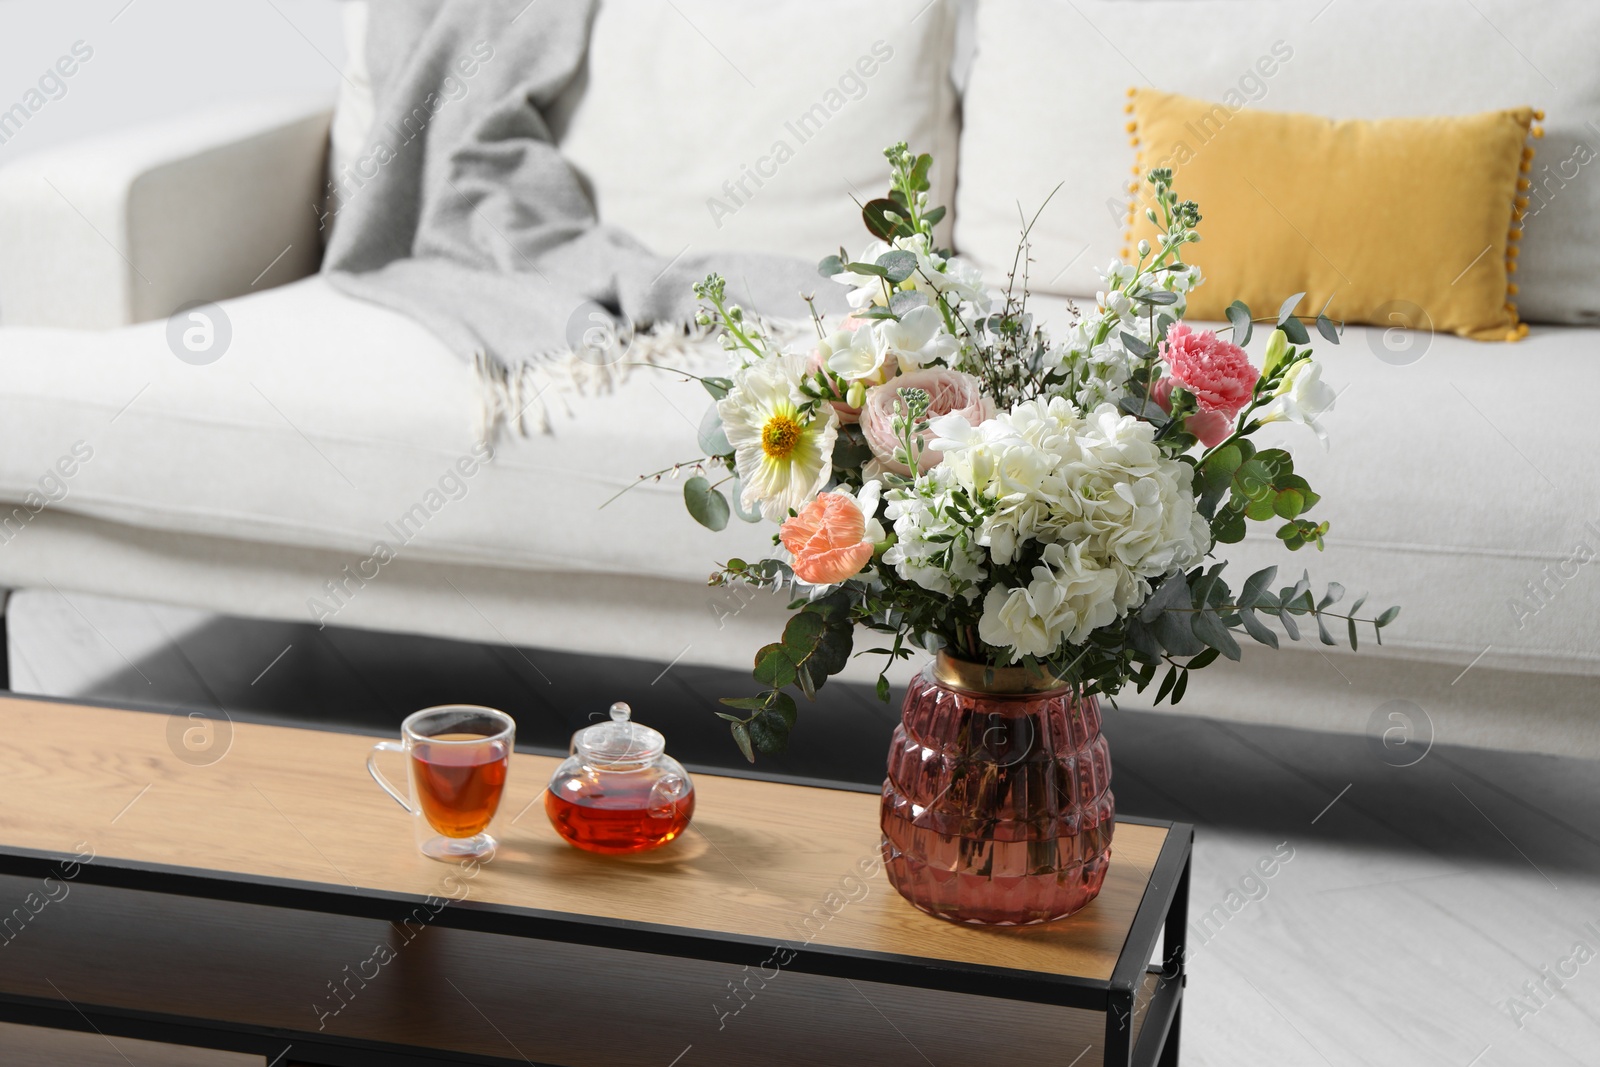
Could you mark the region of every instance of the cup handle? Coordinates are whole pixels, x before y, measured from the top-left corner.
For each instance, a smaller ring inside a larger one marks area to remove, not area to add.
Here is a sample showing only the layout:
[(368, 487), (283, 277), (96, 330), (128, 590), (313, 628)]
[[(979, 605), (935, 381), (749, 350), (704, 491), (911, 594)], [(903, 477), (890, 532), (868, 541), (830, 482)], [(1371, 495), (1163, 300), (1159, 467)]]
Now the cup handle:
[(391, 741), (383, 741), (374, 745), (367, 759), (367, 769), (375, 782), (410, 814), (416, 815), (416, 811), (408, 800), (391, 785), (380, 772), (376, 764), (376, 757), (379, 752), (395, 752), (404, 753), (408, 750), (403, 743)]

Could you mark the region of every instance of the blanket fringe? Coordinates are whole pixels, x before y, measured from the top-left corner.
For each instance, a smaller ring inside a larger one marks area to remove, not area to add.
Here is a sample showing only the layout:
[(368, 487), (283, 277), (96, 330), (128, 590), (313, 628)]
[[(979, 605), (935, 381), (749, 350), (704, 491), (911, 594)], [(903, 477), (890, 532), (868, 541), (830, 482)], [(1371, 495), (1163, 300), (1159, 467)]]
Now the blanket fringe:
[[(607, 351), (557, 349), (509, 364), (481, 350), (474, 355), (473, 370), (479, 400), (474, 429), (477, 441), (491, 448), (507, 435), (521, 438), (553, 433), (551, 402), (559, 399), (570, 417), (577, 415), (565, 401), (574, 394), (582, 396), (613, 392), (631, 377), (637, 367), (659, 367), (699, 373), (723, 351), (712, 332), (693, 323), (666, 323), (629, 336), (614, 336)], [(784, 348), (815, 334), (810, 320), (763, 320), (770, 338)]]

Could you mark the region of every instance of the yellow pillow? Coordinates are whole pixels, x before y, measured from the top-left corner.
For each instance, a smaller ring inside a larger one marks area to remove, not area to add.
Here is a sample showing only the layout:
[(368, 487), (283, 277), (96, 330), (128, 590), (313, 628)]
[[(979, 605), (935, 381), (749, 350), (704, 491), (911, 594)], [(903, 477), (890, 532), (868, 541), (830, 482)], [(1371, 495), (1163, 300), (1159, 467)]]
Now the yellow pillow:
[[(1543, 114), (1523, 107), (1469, 116), (1336, 121), (1308, 115), (1237, 109), (1149, 89), (1131, 89), (1128, 126), (1140, 176), (1157, 167), (1171, 167), (1178, 196), (1199, 202), (1203, 241), (1185, 248), (1184, 259), (1200, 267), (1208, 280), (1189, 300), (1191, 316), (1221, 320), (1230, 302), (1242, 299), (1256, 315), (1275, 314), (1285, 298), (1304, 290), (1301, 314), (1315, 314), (1328, 301), (1328, 317), (1348, 322), (1423, 327), (1483, 340), (1516, 340), (1528, 331), (1516, 318), (1514, 274), (1531, 163), (1530, 124)], [(1135, 180), (1126, 258), (1141, 238), (1156, 246), (1159, 230), (1144, 215), (1153, 202), (1148, 182)]]

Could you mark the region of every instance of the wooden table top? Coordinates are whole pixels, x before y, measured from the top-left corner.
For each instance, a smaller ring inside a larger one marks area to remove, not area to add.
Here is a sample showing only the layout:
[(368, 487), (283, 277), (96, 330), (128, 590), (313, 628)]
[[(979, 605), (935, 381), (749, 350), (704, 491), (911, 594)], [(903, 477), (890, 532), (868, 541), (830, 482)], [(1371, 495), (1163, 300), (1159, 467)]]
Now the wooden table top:
[[(939, 921), (912, 908), (888, 885), (879, 865), (878, 797), (874, 794), (698, 774), (695, 820), (685, 836), (655, 853), (607, 858), (572, 849), (554, 833), (539, 802), (557, 759), (518, 752), (514, 757), (500, 814), (492, 828), (501, 849), (474, 873), (422, 857), (414, 848), (410, 818), (368, 778), (364, 765), (373, 737), (244, 723), (189, 722), (185, 717), (4, 696), (0, 711), (0, 848), (94, 855), (97, 859), (218, 871), (245, 879), (284, 880), (426, 897), (449, 897), (496, 905), (764, 940), (1109, 981), (1168, 833), (1167, 827), (1121, 822), (1117, 826), (1109, 872), (1100, 897), (1072, 919), (1042, 927), (984, 930)], [(226, 754), (208, 763), (184, 751), (183, 732), (211, 728)], [(399, 756), (379, 757), (393, 780), (400, 775)], [(862, 863), (878, 873), (861, 881)]]

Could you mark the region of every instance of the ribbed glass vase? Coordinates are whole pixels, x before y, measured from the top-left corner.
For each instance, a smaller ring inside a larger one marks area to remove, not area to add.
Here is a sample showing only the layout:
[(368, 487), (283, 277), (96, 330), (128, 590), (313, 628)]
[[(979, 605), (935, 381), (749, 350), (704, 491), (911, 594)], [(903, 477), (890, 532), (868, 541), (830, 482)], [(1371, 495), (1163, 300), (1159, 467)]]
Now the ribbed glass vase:
[(1059, 680), (1020, 668), (991, 668), (941, 654), (910, 685), (890, 748), (881, 809), (884, 858), (889, 879), (906, 899), (923, 911), (951, 921), (984, 925), (1029, 925), (1061, 919), (1085, 907), (1099, 893), (1108, 864), (1115, 823), (1109, 755), (1095, 698), (1079, 700)]

